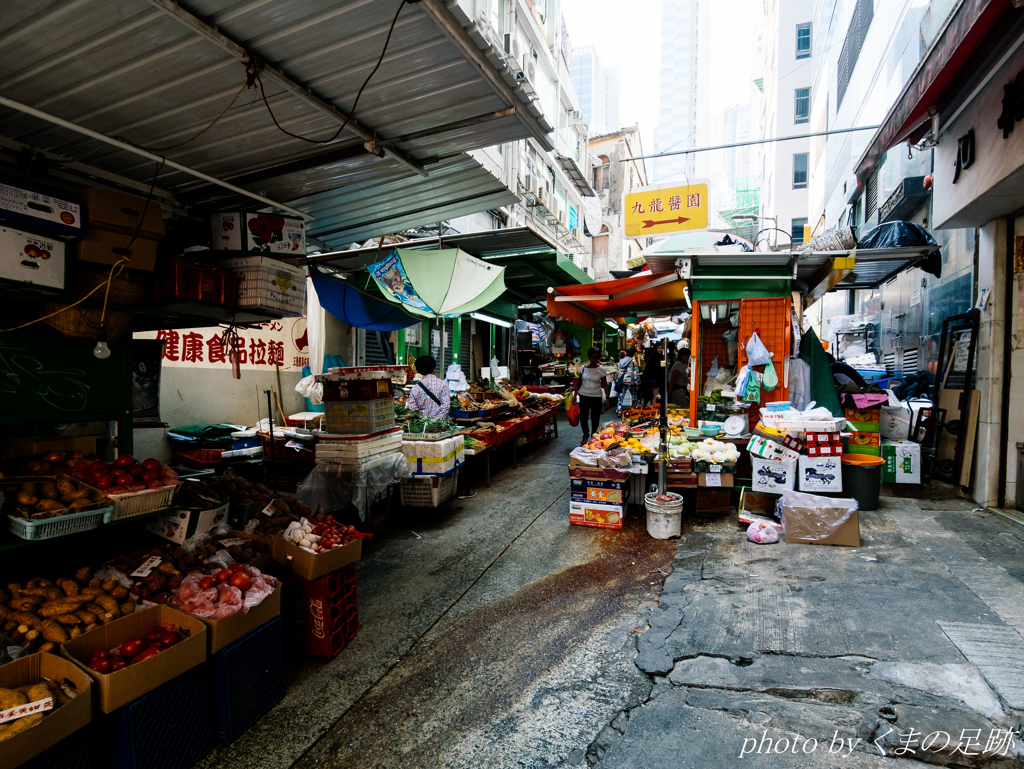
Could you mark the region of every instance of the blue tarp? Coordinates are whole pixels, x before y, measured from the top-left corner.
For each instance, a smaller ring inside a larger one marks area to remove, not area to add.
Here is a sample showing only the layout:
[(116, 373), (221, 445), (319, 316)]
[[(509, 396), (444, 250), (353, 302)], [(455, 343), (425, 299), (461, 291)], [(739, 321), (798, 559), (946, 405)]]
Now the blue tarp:
[(349, 281), (323, 273), (316, 266), (311, 266), (309, 272), (321, 305), (330, 313), (351, 326), (368, 330), (387, 331), (402, 329), (422, 321), (422, 317), (414, 315), (399, 305), (385, 300), (359, 288)]

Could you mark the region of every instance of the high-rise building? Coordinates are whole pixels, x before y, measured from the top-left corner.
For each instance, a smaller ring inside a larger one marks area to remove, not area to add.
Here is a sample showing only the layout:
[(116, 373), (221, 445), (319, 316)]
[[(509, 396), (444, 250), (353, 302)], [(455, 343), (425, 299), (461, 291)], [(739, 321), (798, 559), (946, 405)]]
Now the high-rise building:
[(592, 45), (574, 50), (570, 64), (570, 82), (579, 100), (584, 122), (588, 125), (592, 134), (616, 130), (619, 126), (619, 82), (620, 72), (618, 67), (605, 68), (601, 66), (598, 53)]
[[(707, 41), (709, 37), (711, 0), (664, 0), (661, 9), (661, 51), (659, 123), (655, 131), (655, 152), (676, 151), (704, 145), (710, 133), (708, 91), (710, 42), (700, 43), (702, 36)], [(654, 161), (654, 179), (658, 182), (682, 180), (688, 176), (702, 176), (706, 174), (707, 162), (703, 153), (696, 155), (676, 155)]]

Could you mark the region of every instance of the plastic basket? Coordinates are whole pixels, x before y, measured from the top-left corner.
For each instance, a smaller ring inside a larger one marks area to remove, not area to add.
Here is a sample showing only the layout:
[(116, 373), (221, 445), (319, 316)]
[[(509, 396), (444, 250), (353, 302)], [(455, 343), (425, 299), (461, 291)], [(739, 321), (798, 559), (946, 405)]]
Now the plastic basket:
[(221, 462), (224, 449), (203, 448), (179, 448), (174, 451), (174, 456), (184, 461), (194, 464), (211, 466), (219, 464)]
[(450, 501), (455, 495), (457, 490), (458, 468), (445, 475), (416, 476), (402, 480), (400, 490), (401, 504), (407, 507), (436, 508)]
[(218, 739), (221, 744), (230, 744), (254, 724), (285, 696), (286, 691), (283, 625), (279, 616), (213, 655), (211, 661), (214, 684), (214, 697), (218, 722)]
[(22, 765), (18, 769), (93, 769), (96, 764), (92, 761), (87, 729), (82, 729), (71, 734)]
[(126, 494), (107, 496), (113, 503), (113, 513), (110, 520), (116, 521), (157, 511), (169, 506), (178, 486), (166, 486), (161, 489), (147, 490)]
[(157, 279), (155, 287), (156, 300), (186, 300), (233, 308), (237, 302), (239, 286), (242, 280), (239, 275), (207, 266), (183, 261), (173, 261), (165, 273)]
[(286, 641), (306, 654), (333, 659), (359, 631), (358, 600), (356, 584), (356, 564), (350, 565), (312, 581), (308, 581), (290, 573), (283, 576), (286, 590), (282, 608), (286, 615)]
[(394, 408), (393, 401), (389, 398), (365, 401), (328, 402), (324, 404), (328, 432), (338, 434), (359, 434), (376, 433), (390, 429), (395, 426)]
[(225, 269), (242, 277), (238, 293), (238, 306), (269, 309), (289, 317), (302, 315), (305, 290), (305, 274), (303, 268), (294, 267), (284, 262), (261, 256), (250, 256), (226, 259), (222, 264)]
[(78, 513), (73, 513), (43, 520), (33, 521), (10, 515), (6, 516), (8, 530), (20, 538), (27, 540), (40, 540), (58, 537), (90, 530), (110, 521), (114, 508), (109, 505), (101, 508)]
[(208, 666), (201, 664), (120, 708), (109, 717), (107, 746), (110, 751), (109, 760), (96, 764), (120, 769), (189, 769), (212, 749), (214, 741), (212, 702), (209, 693)]

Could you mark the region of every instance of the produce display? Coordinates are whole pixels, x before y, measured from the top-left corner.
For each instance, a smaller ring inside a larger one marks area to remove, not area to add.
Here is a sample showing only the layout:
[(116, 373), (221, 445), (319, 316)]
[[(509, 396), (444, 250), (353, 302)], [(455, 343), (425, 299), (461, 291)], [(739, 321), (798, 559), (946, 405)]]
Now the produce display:
[[(273, 499), (265, 510), (253, 518), (256, 522), (254, 531), (266, 536), (273, 536), (285, 530), (290, 524), (312, 516), (313, 512), (309, 506), (299, 500), (292, 493)], [(251, 520), (249, 526), (253, 525)], [(251, 529), (247, 526), (247, 531)]]
[(201, 509), (219, 506), (227, 501), (239, 505), (258, 503), (265, 505), (271, 500), (273, 493), (261, 482), (252, 482), (238, 475), (222, 475), (199, 481), (186, 483), (179, 490), (179, 494), (186, 494), (187, 498), (196, 502), (175, 501), (179, 505)]
[(91, 509), (103, 506), (106, 502), (101, 492), (82, 481), (65, 475), (59, 475), (53, 478), (41, 477), (37, 480), (2, 486), (6, 512), (33, 521), (56, 517), (70, 513), (84, 512)]
[(372, 534), (359, 533), (354, 526), (340, 526), (331, 514), (310, 520), (304, 518), (296, 522), (292, 522), (282, 534), (285, 539), (314, 554), (343, 546), (357, 539), (372, 538)]
[(697, 461), (718, 465), (733, 464), (739, 459), (739, 453), (734, 445), (721, 442), (708, 438), (696, 444), (690, 451), (691, 458)]
[(140, 463), (129, 454), (122, 454), (112, 463), (106, 463), (99, 459), (93, 460), (79, 461), (71, 470), (72, 477), (91, 485), (103, 492), (107, 496), (126, 494), (147, 490), (155, 490), (170, 486), (179, 485), (178, 474), (155, 458), (145, 459)]
[(52, 698), (52, 708), (41, 712), (33, 712), (0, 725), (0, 742), (10, 738), (41, 722), (48, 716), (71, 701), (76, 695), (75, 691), (52, 679), (48, 680), (43, 679), (34, 684), (27, 685), (12, 689), (0, 688), (0, 712), (24, 706), (30, 710), (34, 704)]
[(105, 674), (114, 673), (136, 663), (142, 662), (183, 641), (188, 634), (188, 630), (169, 623), (165, 623), (149, 630), (146, 636), (130, 638), (110, 650), (96, 649), (88, 660), (80, 660), (97, 673)]
[(225, 568), (213, 569), (206, 573), (193, 573), (185, 577), (170, 601), (172, 605), (196, 616), (209, 619), (220, 619), (243, 610), (247, 611), (261, 602), (275, 590), (277, 580), (250, 566), (236, 562)]
[(53, 582), (44, 578), (34, 578), (25, 583), (11, 583), (0, 591), (0, 621), (4, 632), (13, 644), (23, 647), (23, 652), (40, 651), (54, 651), (60, 644), (135, 611), (136, 599), (120, 581), (104, 572), (95, 575), (90, 567), (82, 567), (70, 578), (61, 578)]

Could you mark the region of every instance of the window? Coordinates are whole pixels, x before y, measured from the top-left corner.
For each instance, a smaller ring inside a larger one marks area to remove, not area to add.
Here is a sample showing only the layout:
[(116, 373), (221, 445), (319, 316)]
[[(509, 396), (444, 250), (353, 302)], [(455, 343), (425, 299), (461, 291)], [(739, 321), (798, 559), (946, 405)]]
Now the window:
[(793, 189), (803, 189), (807, 187), (808, 181), (808, 153), (794, 154)]
[(792, 240), (793, 244), (800, 244), (804, 242), (804, 227), (808, 222), (808, 218), (801, 218), (797, 219), (792, 219), (791, 230)]
[(794, 122), (800, 124), (809, 122), (810, 98), (810, 88), (801, 88), (795, 90), (795, 99)]
[(796, 60), (809, 58), (811, 53), (811, 23), (801, 24), (796, 26)]
[(610, 160), (607, 156), (601, 155), (598, 159), (602, 165), (596, 166), (594, 170), (594, 188), (598, 190), (607, 189), (610, 187)]

